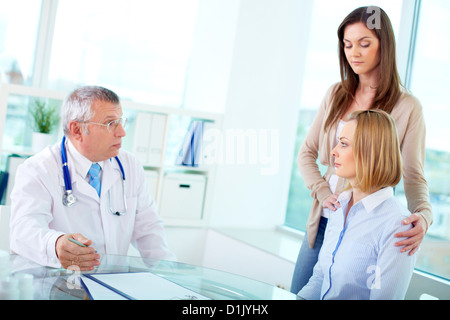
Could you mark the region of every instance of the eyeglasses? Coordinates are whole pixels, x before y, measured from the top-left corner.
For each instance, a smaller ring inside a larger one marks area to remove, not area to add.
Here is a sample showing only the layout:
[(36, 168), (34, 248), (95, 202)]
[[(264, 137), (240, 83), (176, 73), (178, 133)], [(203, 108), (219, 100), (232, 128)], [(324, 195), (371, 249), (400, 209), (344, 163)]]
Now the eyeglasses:
[(105, 124), (101, 123), (86, 121), (80, 121), (81, 123), (94, 124), (105, 126), (108, 131), (108, 132), (112, 132), (116, 130), (119, 124), (119, 122), (124, 129), (125, 127), (127, 122), (127, 118), (120, 118), (120, 119), (109, 121), (109, 122)]

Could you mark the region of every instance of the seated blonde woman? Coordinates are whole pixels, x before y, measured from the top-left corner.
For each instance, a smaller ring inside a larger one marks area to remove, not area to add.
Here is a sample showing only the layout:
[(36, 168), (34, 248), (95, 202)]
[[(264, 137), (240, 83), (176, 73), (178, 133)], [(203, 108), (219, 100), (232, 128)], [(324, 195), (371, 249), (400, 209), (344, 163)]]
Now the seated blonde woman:
[(338, 145), (332, 150), (337, 175), (347, 179), (350, 187), (339, 196), (341, 207), (330, 215), (323, 245), (320, 252), (318, 261), (314, 268), (313, 274), (308, 283), (297, 295), (304, 299), (404, 299), (413, 271), (417, 255), (410, 255), (400, 252), (400, 248), (393, 245), (399, 238), (394, 238), (394, 234), (411, 229), (411, 225), (402, 225), (402, 220), (409, 216), (410, 212), (394, 197), (393, 189), (400, 181), (402, 174), (401, 155), (394, 121), (388, 114), (380, 110), (369, 110), (353, 113), (342, 130)]

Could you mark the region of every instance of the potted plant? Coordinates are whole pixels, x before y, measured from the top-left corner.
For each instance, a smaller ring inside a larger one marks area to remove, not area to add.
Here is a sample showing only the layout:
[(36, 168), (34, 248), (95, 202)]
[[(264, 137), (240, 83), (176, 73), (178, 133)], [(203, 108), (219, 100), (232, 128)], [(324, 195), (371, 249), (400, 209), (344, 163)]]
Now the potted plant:
[(31, 125), (33, 129), (32, 140), (32, 148), (34, 152), (39, 152), (44, 148), (52, 143), (52, 137), (51, 133), (54, 128), (58, 125), (59, 119), (58, 109), (56, 106), (48, 104), (47, 102), (38, 100), (34, 100), (30, 105), (28, 109), (32, 121)]

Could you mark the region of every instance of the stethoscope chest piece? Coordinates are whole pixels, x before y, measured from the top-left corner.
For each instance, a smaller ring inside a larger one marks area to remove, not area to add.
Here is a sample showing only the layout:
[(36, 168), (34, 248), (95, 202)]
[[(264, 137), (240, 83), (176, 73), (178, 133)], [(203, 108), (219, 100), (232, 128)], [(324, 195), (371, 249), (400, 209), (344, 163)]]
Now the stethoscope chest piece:
[[(68, 171), (68, 166), (66, 153), (65, 146), (65, 141), (66, 137), (64, 136), (62, 140), (61, 147), (61, 156), (65, 188), (62, 199), (63, 206), (70, 207), (76, 203), (77, 201), (76, 197), (72, 193), (72, 188), (69, 170)], [(109, 209), (111, 213), (117, 216), (121, 216), (125, 214), (127, 210), (126, 198), (125, 183), (125, 173), (122, 165), (117, 155), (115, 158), (120, 169), (122, 177), (123, 196), (124, 208), (123, 212), (118, 211), (111, 208), (111, 198), (110, 191), (108, 192), (110, 209)]]
[(66, 190), (63, 195), (63, 199), (62, 201), (64, 206), (70, 207), (74, 204), (75, 204), (77, 200), (75, 196), (74, 196), (70, 190)]

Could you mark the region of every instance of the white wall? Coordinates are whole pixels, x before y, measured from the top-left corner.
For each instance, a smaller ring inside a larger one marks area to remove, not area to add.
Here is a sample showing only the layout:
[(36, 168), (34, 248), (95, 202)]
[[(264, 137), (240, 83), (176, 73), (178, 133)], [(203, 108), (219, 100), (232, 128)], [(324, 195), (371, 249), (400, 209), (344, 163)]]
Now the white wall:
[(199, 0), (198, 9), (191, 53), (187, 75), (184, 102), (183, 107), (190, 109), (208, 112), (224, 112), (228, 88), (232, 57), (237, 24), (236, 25), (239, 10), (240, 0)]
[[(186, 92), (186, 107), (202, 109), (212, 104), (224, 110), (224, 126), (222, 134), (222, 155), (218, 162), (210, 224), (216, 226), (264, 227), (283, 224), (285, 213), (294, 148), (299, 104), (299, 96), (304, 64), (305, 53), (302, 49), (302, 44), (307, 42), (311, 2), (307, 0), (245, 0), (219, 1), (201, 0), (199, 4), (199, 28), (207, 24), (207, 30), (196, 32)], [(233, 134), (244, 133), (241, 141), (250, 141), (249, 136), (253, 136), (255, 140), (240, 150)], [(243, 154), (250, 149), (253, 154)]]
[[(299, 106), (299, 97), (306, 53), (302, 45), (307, 43), (312, 2), (308, 0), (200, 0), (197, 23), (187, 81), (184, 107), (191, 109), (224, 112), (222, 138), (222, 157), (218, 159), (218, 166), (215, 179), (214, 198), (208, 226), (222, 226), (264, 228), (282, 224), (284, 220), (294, 148)], [(210, 229), (168, 227), (167, 231), (169, 246), (177, 255), (179, 261), (210, 267), (244, 275), (266, 282), (289, 287), (293, 267), (292, 263), (224, 236)], [(255, 134), (256, 145), (246, 145), (240, 150), (234, 135), (238, 131), (247, 135), (244, 140)], [(255, 159), (251, 154), (242, 155), (249, 149), (256, 153)]]

